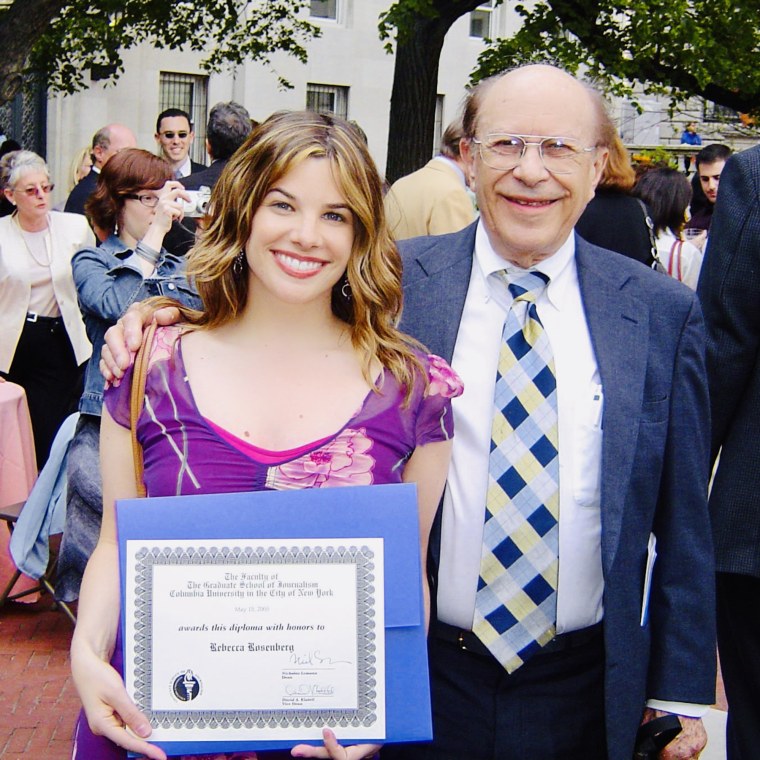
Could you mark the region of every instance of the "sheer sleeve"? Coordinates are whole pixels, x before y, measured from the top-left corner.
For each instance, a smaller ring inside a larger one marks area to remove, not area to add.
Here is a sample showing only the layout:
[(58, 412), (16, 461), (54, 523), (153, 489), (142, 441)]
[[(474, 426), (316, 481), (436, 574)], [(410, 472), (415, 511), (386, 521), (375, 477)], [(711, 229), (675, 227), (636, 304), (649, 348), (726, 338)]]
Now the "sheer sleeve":
[(420, 446), (433, 442), (447, 440), (453, 437), (454, 430), (451, 403), (451, 399), (461, 395), (464, 389), (462, 381), (444, 359), (434, 355), (428, 355), (422, 359), (428, 375), (428, 386), (420, 402), (416, 425), (416, 445)]
[(109, 413), (116, 423), (125, 428), (130, 428), (130, 396), (132, 381), (134, 364), (132, 362), (117, 386), (107, 382), (104, 391), (104, 402)]
[[(130, 400), (135, 353), (129, 367), (125, 372), (118, 386), (107, 383), (104, 392), (104, 401), (112, 418), (123, 427), (130, 428)], [(146, 381), (146, 393), (150, 380), (150, 370), (157, 361), (167, 359), (172, 356), (178, 339), (184, 330), (180, 324), (166, 327), (159, 327), (156, 331), (149, 359), (148, 377)]]

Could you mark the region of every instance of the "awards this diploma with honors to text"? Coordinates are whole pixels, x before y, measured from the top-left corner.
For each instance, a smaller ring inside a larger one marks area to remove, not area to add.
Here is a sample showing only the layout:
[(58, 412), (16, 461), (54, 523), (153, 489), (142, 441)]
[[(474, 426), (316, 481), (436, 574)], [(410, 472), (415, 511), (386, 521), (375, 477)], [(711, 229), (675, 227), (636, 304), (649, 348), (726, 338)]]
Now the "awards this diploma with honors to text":
[(151, 740), (172, 754), (289, 748), (300, 742), (321, 743), (321, 729), (329, 725), (342, 743), (428, 740), (432, 736), (421, 585), (416, 489), (408, 484), (131, 500), (116, 504), (122, 584), (122, 629), (127, 690), (154, 727)]

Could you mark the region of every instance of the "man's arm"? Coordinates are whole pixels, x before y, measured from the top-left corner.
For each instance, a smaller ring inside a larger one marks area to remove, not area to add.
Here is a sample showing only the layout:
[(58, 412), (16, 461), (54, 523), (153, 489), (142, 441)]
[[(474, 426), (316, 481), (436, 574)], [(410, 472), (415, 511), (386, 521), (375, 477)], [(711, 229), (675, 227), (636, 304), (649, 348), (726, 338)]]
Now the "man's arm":
[[(661, 484), (653, 531), (657, 538), (658, 553), (650, 602), (652, 639), (647, 697), (654, 700), (687, 702), (708, 705), (713, 704), (716, 673), (715, 640), (714, 561), (707, 502), (709, 423), (709, 404), (705, 364), (705, 332), (699, 305), (695, 299), (683, 328), (677, 349), (671, 389), (669, 425), (663, 460)], [(699, 718), (681, 716), (683, 731), (660, 756), (664, 760), (686, 760), (697, 757), (706, 742), (706, 734)], [(662, 711), (646, 708), (643, 722), (659, 716)]]

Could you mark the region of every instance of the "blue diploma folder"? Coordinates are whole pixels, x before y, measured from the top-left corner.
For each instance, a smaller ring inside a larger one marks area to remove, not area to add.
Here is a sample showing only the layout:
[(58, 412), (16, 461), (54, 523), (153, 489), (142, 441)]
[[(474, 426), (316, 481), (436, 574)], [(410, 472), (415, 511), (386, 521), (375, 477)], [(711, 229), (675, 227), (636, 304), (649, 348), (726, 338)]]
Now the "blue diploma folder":
[[(426, 741), (432, 738), (429, 684), (421, 577), (416, 487), (409, 484), (151, 498), (118, 501), (116, 507), (121, 577), (122, 604), (125, 597), (126, 559), (126, 541), (131, 539), (180, 540), (263, 539), (376, 538), (384, 539), (385, 594), (386, 738), (366, 736), (368, 742), (374, 739), (380, 743)], [(265, 741), (215, 741), (201, 742), (156, 742), (169, 755), (250, 750), (287, 749), (301, 742)], [(122, 605), (122, 625), (127, 624)], [(125, 661), (132, 655), (125, 651)]]

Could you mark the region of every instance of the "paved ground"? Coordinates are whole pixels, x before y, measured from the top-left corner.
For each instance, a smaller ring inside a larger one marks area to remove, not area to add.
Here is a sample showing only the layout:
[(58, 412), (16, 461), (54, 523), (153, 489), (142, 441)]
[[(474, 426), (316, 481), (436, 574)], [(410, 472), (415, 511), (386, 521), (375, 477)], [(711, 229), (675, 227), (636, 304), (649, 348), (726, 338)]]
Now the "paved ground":
[[(0, 611), (0, 759), (10, 760), (66, 760), (70, 757), (72, 728), (79, 709), (79, 702), (70, 677), (68, 652), (73, 626), (62, 613), (51, 609), (48, 597), (33, 605), (10, 603)], [(706, 723), (710, 740), (701, 760), (725, 760), (723, 733), (725, 729), (725, 700), (720, 681), (718, 687), (718, 709), (710, 711)]]
[(59, 611), (51, 610), (49, 597), (33, 605), (9, 603), (0, 612), (0, 758), (8, 760), (64, 760), (70, 757), (72, 728), (79, 709), (79, 701), (70, 677), (68, 652), (73, 628), (68, 619)]

